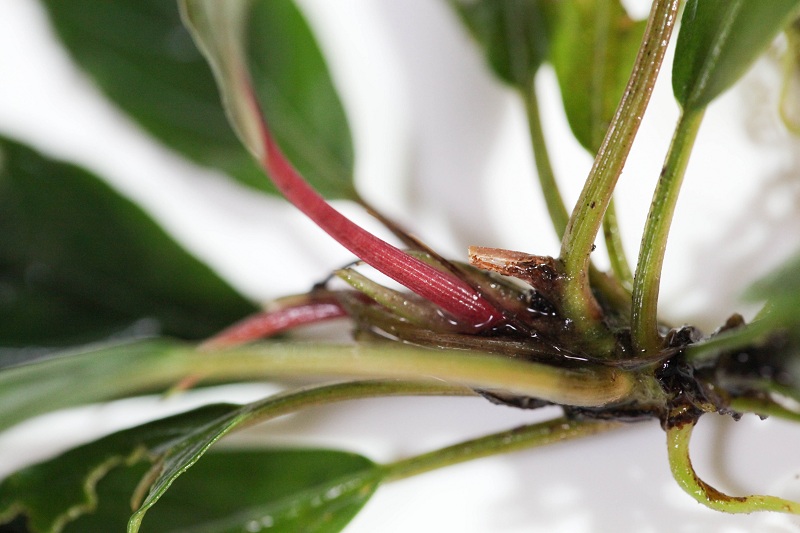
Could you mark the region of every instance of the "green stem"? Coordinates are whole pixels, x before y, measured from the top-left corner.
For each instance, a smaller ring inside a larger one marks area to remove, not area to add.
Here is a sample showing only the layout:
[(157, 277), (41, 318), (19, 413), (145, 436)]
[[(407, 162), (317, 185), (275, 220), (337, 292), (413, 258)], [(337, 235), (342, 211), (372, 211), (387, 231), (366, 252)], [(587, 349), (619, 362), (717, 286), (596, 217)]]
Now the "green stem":
[[(541, 188), (552, 224), (559, 238), (562, 239), (569, 219), (569, 215), (556, 181), (549, 157), (541, 121), (538, 100), (534, 83), (530, 82), (528, 91), (523, 98), (526, 108), (534, 159)], [(626, 313), (630, 306), (630, 299), (627, 293), (628, 289), (625, 278), (613, 279), (607, 277), (590, 263), (589, 268), (592, 286), (602, 293), (608, 302), (621, 313)]]
[(630, 394), (639, 382), (635, 375), (618, 369), (588, 365), (575, 369), (517, 360), (468, 351), (440, 351), (409, 346), (398, 346), (381, 343), (354, 345), (309, 345), (297, 343), (270, 343), (262, 345), (198, 354), (192, 351), (187, 354), (187, 367), (199, 376), (208, 376), (216, 380), (273, 377), (326, 377), (417, 380), (423, 377), (442, 380), (479, 389), (500, 390), (513, 394), (533, 397), (564, 405), (581, 406), (604, 406), (618, 401)]
[(144, 341), (122, 345), (99, 347), (5, 370), (0, 375), (0, 389), (4, 403), (0, 409), (0, 430), (9, 427), (25, 419), (54, 410), (148, 393), (157, 393), (189, 377), (215, 382), (249, 382), (263, 380), (326, 378), (424, 380), (438, 380), (447, 384), (500, 391), (547, 400), (558, 404), (597, 407), (612, 404), (640, 391), (644, 381), (634, 373), (587, 363), (581, 368), (569, 369), (462, 350), (434, 350), (405, 345), (392, 346), (385, 343), (365, 343), (358, 345), (331, 345), (269, 342), (262, 345), (215, 351), (200, 351), (179, 343), (167, 341)]
[(561, 417), (550, 421), (520, 427), (467, 441), (438, 450), (384, 465), (385, 481), (392, 481), (407, 478), (437, 469), (480, 458), (564, 441), (576, 438), (588, 436), (619, 427), (621, 424), (615, 422), (595, 421), (576, 421)]
[(332, 384), (323, 386), (315, 385), (299, 390), (292, 390), (269, 397), (259, 402), (253, 403), (248, 410), (236, 424), (234, 429), (239, 430), (288, 414), (313, 407), (346, 401), (379, 397), (406, 396), (474, 396), (475, 392), (466, 387), (454, 385), (432, 380), (409, 381), (405, 380), (366, 380)]
[(774, 325), (766, 320), (759, 320), (735, 329), (724, 332), (707, 340), (687, 346), (685, 352), (686, 361), (695, 366), (706, 366), (716, 360), (721, 354), (747, 346), (759, 344), (768, 338), (775, 330)]
[(668, 453), (670, 466), (673, 476), (681, 488), (700, 503), (715, 510), (731, 513), (749, 513), (759, 511), (771, 511), (796, 514), (800, 514), (800, 504), (774, 496), (754, 495), (739, 497), (733, 497), (722, 493), (699, 478), (693, 468), (689, 453), (689, 442), (694, 426), (694, 422), (669, 428), (667, 434)]
[(625, 253), (615, 208), (615, 204), (612, 198), (608, 205), (607, 211), (603, 220), (603, 227), (604, 237), (611, 265), (612, 272), (626, 290), (630, 291), (633, 285), (633, 276)]
[(569, 315), (582, 330), (598, 333), (601, 317), (588, 280), (588, 268), (590, 255), (617, 182), (650, 98), (677, 16), (679, 0), (655, 0), (653, 4), (641, 46), (629, 81), (568, 224), (562, 241), (561, 256), (565, 270), (565, 307)]
[(661, 336), (658, 330), (657, 306), (662, 267), (670, 228), (684, 175), (703, 116), (703, 110), (685, 113), (679, 119), (654, 195), (642, 239), (633, 289), (632, 323), (631, 328), (634, 350), (639, 353), (648, 354), (659, 348), (662, 342)]
[(730, 401), (729, 407), (733, 410), (740, 413), (753, 413), (761, 417), (772, 416), (795, 422), (800, 422), (800, 413), (789, 409), (768, 398), (756, 398), (744, 397), (742, 398), (735, 398)]
[(569, 219), (569, 215), (557, 185), (549, 157), (541, 121), (538, 101), (535, 85), (532, 79), (528, 86), (528, 91), (523, 96), (526, 108), (534, 159), (541, 188), (552, 223), (559, 239), (563, 238), (566, 227)]

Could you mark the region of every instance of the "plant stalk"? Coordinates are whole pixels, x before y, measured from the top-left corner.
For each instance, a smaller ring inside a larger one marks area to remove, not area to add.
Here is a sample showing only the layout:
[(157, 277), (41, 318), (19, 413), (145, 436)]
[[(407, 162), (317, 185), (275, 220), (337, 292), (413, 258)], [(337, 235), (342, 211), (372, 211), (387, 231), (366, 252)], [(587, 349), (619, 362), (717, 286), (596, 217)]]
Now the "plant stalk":
[(563, 238), (569, 218), (566, 207), (557, 185), (547, 149), (546, 141), (541, 122), (539, 105), (534, 80), (528, 82), (528, 90), (523, 96), (526, 110), (534, 160), (540, 185), (551, 221), (559, 239)]
[(621, 234), (616, 214), (615, 203), (612, 198), (608, 206), (603, 222), (603, 229), (604, 237), (613, 274), (626, 291), (631, 291), (633, 284), (633, 275), (627, 259), (622, 241)]
[(577, 370), (467, 351), (440, 351), (379, 343), (364, 345), (316, 345), (311, 347), (296, 343), (289, 344), (271, 343), (267, 345), (203, 353), (199, 357), (193, 352), (187, 354), (192, 361), (186, 365), (197, 374), (217, 380), (274, 377), (325, 377), (355, 379), (392, 379), (415, 380), (423, 376), (480, 389), (504, 391), (513, 394), (537, 398), (563, 405), (594, 407), (612, 404), (629, 396), (640, 383), (636, 375), (617, 369), (587, 364)]
[(683, 179), (703, 116), (703, 111), (683, 113), (678, 122), (666, 160), (656, 187), (642, 238), (632, 295), (633, 299), (631, 326), (632, 339), (635, 353), (644, 355), (649, 354), (660, 348), (662, 338), (658, 330), (657, 306), (662, 268), (670, 228)]
[(676, 20), (680, 0), (655, 0), (653, 4), (641, 46), (635, 62), (629, 81), (568, 224), (562, 241), (561, 256), (565, 271), (565, 310), (582, 330), (602, 335), (598, 330), (602, 329), (599, 307), (592, 293), (588, 277), (590, 255), (617, 182), (632, 145), (651, 95)]
[(394, 481), (410, 477), (441, 468), (484, 457), (552, 444), (576, 438), (588, 436), (619, 427), (621, 423), (602, 421), (575, 421), (563, 417), (536, 424), (528, 425), (470, 440), (438, 450), (384, 465), (384, 481)]
[[(533, 154), (540, 185), (551, 221), (559, 239), (563, 238), (565, 230), (569, 220), (569, 215), (557, 184), (551, 163), (541, 122), (539, 105), (534, 82), (530, 82), (527, 94), (523, 94), (527, 115)], [(602, 293), (609, 302), (621, 313), (625, 313), (629, 310), (630, 300), (626, 280), (622, 278), (614, 279), (607, 277), (590, 262), (589, 270), (592, 286)], [(615, 260), (612, 256), (612, 265)]]
[(234, 429), (239, 430), (294, 412), (323, 405), (353, 400), (381, 397), (406, 396), (474, 396), (475, 392), (466, 387), (446, 384), (440, 381), (428, 380), (411, 381), (407, 380), (364, 380), (323, 385), (314, 385), (298, 390), (292, 390), (269, 397), (261, 401), (251, 404), (252, 408)]

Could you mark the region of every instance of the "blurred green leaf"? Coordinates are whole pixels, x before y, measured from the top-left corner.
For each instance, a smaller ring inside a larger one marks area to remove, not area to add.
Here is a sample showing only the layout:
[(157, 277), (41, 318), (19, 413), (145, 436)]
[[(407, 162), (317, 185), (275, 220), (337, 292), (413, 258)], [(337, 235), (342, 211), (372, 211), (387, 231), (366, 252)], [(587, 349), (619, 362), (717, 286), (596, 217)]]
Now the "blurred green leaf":
[(4, 369), (0, 373), (0, 432), (24, 420), (52, 411), (149, 392), (160, 392), (192, 372), (192, 356), (195, 352), (176, 342), (160, 340), (150, 340), (137, 342), (91, 346), (72, 350), (51, 353), (35, 362)]
[(688, 0), (684, 9), (677, 41), (672, 77), (673, 89), (676, 98), (686, 112), (700, 110), (736, 82), (782, 29), (789, 24), (800, 8), (800, 0)]
[(739, 397), (754, 391), (762, 393), (777, 393), (800, 401), (800, 300), (800, 253), (752, 285), (745, 291), (744, 298), (752, 302), (765, 302), (764, 308), (751, 323), (743, 324), (741, 318), (728, 320), (736, 327), (726, 327), (724, 331), (687, 348), (687, 357), (695, 363), (699, 361), (705, 372), (713, 377), (714, 386)]
[[(379, 480), (380, 470), (367, 459), (353, 454), (323, 450), (239, 451), (213, 454), (196, 462), (216, 439), (208, 441), (207, 436), (227, 426), (242, 408), (234, 405), (212, 405), (119, 432), (66, 452), (58, 457), (15, 473), (0, 484), (0, 519), (7, 520), (20, 513), (26, 514), (33, 532), (60, 531), (70, 522), (88, 513), (98, 512), (67, 527), (66, 531), (121, 531), (131, 515), (130, 503), (136, 489), (148, 488), (153, 474), (171, 474), (170, 482), (185, 473), (165, 495), (166, 485), (159, 494), (163, 498), (153, 510), (154, 516), (144, 523), (143, 531), (241, 531), (255, 522), (265, 527), (268, 520), (273, 531), (337, 531), (349, 521), (372, 494)], [(151, 464), (154, 470), (138, 468), (126, 473), (124, 468), (141, 463)], [(116, 469), (116, 473), (98, 490), (98, 483)], [(143, 474), (148, 482), (143, 486), (139, 484)], [(129, 526), (129, 531), (137, 531), (136, 523)]]
[(784, 52), (783, 63), (783, 80), (779, 104), (779, 114), (787, 129), (796, 135), (800, 135), (800, 18), (793, 21), (786, 29), (785, 33), (787, 42), (787, 48)]
[(800, 324), (800, 254), (796, 254), (775, 270), (750, 286), (745, 293), (745, 298), (750, 301), (766, 301), (770, 319), (783, 323), (789, 323)]
[[(176, 2), (161, 0), (43, 0), (57, 33), (75, 60), (91, 77), (105, 94), (155, 137), (198, 163), (223, 170), (244, 184), (274, 193), (275, 189), (235, 136), (225, 115), (211, 70), (182, 23)], [(332, 83), (324, 60), (310, 30), (294, 4), (288, 0), (271, 0), (259, 3), (250, 19), (250, 27), (256, 48), (251, 50), (261, 76), (258, 89), (269, 93), (267, 109), (277, 116), (272, 126), (277, 139), (292, 161), (322, 193), (331, 197), (352, 197), (353, 156), (348, 124)]]
[(254, 310), (255, 306), (175, 242), (143, 211), (95, 176), (78, 167), (50, 159), (22, 145), (0, 137), (0, 346), (48, 345), (83, 342), (143, 326), (147, 332), (194, 339), (207, 336)]
[(545, 59), (548, 52), (548, 46), (544, 10), (541, 0), (449, 0), (470, 32), (481, 47), (493, 71), (504, 81), (526, 92), (533, 79), (534, 75)]
[(569, 124), (575, 136), (582, 145), (593, 154), (597, 153), (626, 86), (641, 42), (646, 22), (631, 19), (619, 1), (562, 0), (553, 2), (548, 20), (551, 28), (550, 59), (556, 71)]

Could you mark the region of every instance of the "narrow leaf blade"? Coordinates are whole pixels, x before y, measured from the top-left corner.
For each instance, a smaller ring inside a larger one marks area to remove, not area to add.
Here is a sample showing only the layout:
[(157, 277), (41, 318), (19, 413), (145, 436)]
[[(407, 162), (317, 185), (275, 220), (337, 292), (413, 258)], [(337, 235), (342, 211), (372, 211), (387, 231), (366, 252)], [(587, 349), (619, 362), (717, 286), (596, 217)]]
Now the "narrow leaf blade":
[(677, 41), (672, 78), (674, 95), (686, 112), (700, 110), (735, 83), (782, 29), (797, 15), (800, 4), (799, 0), (689, 0), (685, 6)]
[(646, 21), (633, 21), (618, 0), (600, 2), (581, 0), (564, 0), (552, 4), (548, 19), (551, 27), (551, 44), (550, 59), (556, 72), (567, 117), (574, 135), (583, 146), (593, 154), (597, 153), (626, 86), (642, 39)]

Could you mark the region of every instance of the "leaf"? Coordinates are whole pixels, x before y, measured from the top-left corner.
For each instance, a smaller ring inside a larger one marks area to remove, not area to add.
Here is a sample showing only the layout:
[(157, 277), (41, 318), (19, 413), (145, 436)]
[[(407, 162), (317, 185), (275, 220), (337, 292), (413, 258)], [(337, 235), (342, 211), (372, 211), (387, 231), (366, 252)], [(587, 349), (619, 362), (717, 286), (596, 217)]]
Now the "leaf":
[(752, 302), (766, 302), (765, 306), (752, 322), (744, 324), (741, 319), (730, 318), (724, 331), (688, 349), (687, 357), (695, 362), (699, 361), (713, 372), (713, 386), (741, 397), (753, 391), (774, 392), (800, 401), (800, 316), (797, 312), (800, 307), (800, 253), (768, 275), (751, 285), (744, 293), (744, 298)]
[(451, 5), (455, 8), (466, 26), (482, 48), (493, 71), (504, 81), (526, 91), (531, 83), (536, 72), (546, 58), (548, 47), (544, 12), (540, 0), (450, 0)]
[(235, 406), (218, 405), (203, 408), (116, 433), (89, 444), (75, 448), (55, 458), (15, 473), (0, 484), (0, 517), (7, 520), (20, 513), (29, 515), (29, 526), (35, 531), (59, 531), (66, 522), (92, 509), (97, 504), (93, 486), (112, 468), (132, 464), (148, 458), (153, 458), (157, 447), (190, 434), (198, 425), (207, 424), (233, 410)]
[(162, 0), (77, 0), (67, 3), (57, 0), (43, 0), (58, 36), (74, 59), (91, 77), (102, 91), (150, 133), (166, 144), (201, 164), (218, 168), (251, 186), (263, 189), (268, 186), (261, 170), (241, 146), (230, 127), (220, 104), (215, 82), (206, 62), (194, 45), (190, 36), (181, 23), (176, 3)]
[[(180, 0), (182, 18), (210, 64), (222, 93), (222, 99), (230, 120), (243, 143), (260, 162), (264, 156), (261, 117), (263, 111), (280, 146), (313, 186), (328, 195), (347, 198), (356, 198), (352, 183), (352, 152), (346, 121), (338, 109), (338, 103), (322, 59), (296, 8), (289, 0), (278, 0), (254, 3), (250, 0), (233, 0), (222, 3), (211, 0)], [(306, 35), (292, 35), (292, 31)]]
[[(305, 531), (323, 533), (340, 531), (357, 513), (371, 496), (377, 486), (376, 471), (369, 461), (360, 456), (343, 452), (324, 450), (281, 449), (277, 450), (227, 450), (208, 454), (175, 483), (152, 510), (140, 531), (146, 532), (238, 533), (244, 531), (294, 532)], [(68, 527), (65, 532), (121, 531), (130, 514), (129, 497), (144, 469), (140, 468), (115, 471), (98, 485), (100, 504), (97, 514), (84, 516)]]
[(800, 254), (796, 254), (775, 270), (750, 286), (745, 292), (745, 298), (750, 301), (767, 301), (767, 305), (770, 310), (771, 320), (775, 320), (781, 323), (789, 323), (800, 324), (800, 316), (796, 313), (800, 307)]
[[(216, 83), (205, 59), (182, 24), (176, 2), (160, 0), (75, 0), (68, 3), (58, 0), (44, 0), (55, 29), (74, 59), (91, 77), (103, 92), (143, 127), (162, 142), (200, 164), (223, 170), (244, 184), (274, 193), (275, 189), (233, 133), (220, 101)], [(271, 94), (270, 109), (282, 118), (273, 125), (278, 140), (293, 161), (319, 190), (330, 197), (352, 197), (353, 155), (348, 125), (322, 56), (310, 30), (293, 3), (288, 0), (270, 0), (259, 5), (251, 18), (250, 29), (254, 36), (264, 34), (255, 44), (264, 48), (251, 50), (266, 79), (260, 80), (278, 87), (281, 93)]]
[(4, 369), (0, 373), (0, 431), (29, 418), (56, 410), (148, 392), (159, 392), (192, 372), (190, 352), (175, 342), (149, 340), (149, 341), (91, 346), (73, 350), (51, 353), (35, 362)]
[(618, 0), (598, 2), (591, 0), (565, 0), (552, 3), (552, 11), (548, 19), (551, 25), (550, 58), (558, 79), (569, 124), (575, 136), (582, 145), (593, 154), (597, 153), (624, 91), (641, 42), (646, 22), (632, 20)]
[(799, 0), (688, 0), (684, 9), (677, 41), (672, 77), (674, 95), (686, 112), (700, 110), (735, 83), (782, 29), (797, 15), (800, 4)]
[[(27, 468), (6, 479), (0, 486), (0, 518), (7, 520), (20, 513), (27, 513), (32, 531), (59, 531), (69, 522), (96, 509), (98, 502), (97, 484), (113, 469), (143, 462), (151, 463), (154, 469), (147, 473), (138, 468), (130, 475), (112, 478), (111, 501), (100, 500), (100, 514), (71, 525), (67, 531), (120, 531), (132, 512), (121, 508), (117, 501), (130, 501), (142, 473), (150, 483), (153, 473), (170, 482), (160, 488), (154, 500), (163, 496), (163, 502), (152, 510), (157, 514), (144, 524), (144, 531), (240, 531), (254, 521), (263, 525), (270, 519), (274, 531), (336, 531), (349, 521), (377, 487), (380, 470), (367, 459), (353, 454), (323, 450), (238, 451), (212, 455), (197, 463), (207, 449), (238, 422), (248, 419), (242, 413), (253, 412), (248, 406), (220, 405), (209, 406), (119, 432), (69, 451), (56, 458)], [(136, 531), (144, 513), (154, 501), (146, 501), (129, 526), (129, 531)], [(171, 491), (163, 493), (177, 477), (188, 472)]]
[(122, 332), (144, 321), (150, 323), (149, 332), (193, 339), (205, 337), (253, 311), (256, 307), (175, 242), (143, 211), (95, 176), (78, 167), (50, 159), (22, 145), (0, 137), (0, 346), (52, 345), (83, 342)]
[(247, 19), (247, 49), (249, 70), (261, 105), (270, 127), (284, 153), (311, 185), (325, 197), (356, 199), (357, 195), (352, 185), (354, 166), (353, 148), (347, 120), (323, 58), (306, 23), (291, 0), (267, 0), (253, 3)]

